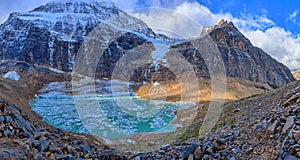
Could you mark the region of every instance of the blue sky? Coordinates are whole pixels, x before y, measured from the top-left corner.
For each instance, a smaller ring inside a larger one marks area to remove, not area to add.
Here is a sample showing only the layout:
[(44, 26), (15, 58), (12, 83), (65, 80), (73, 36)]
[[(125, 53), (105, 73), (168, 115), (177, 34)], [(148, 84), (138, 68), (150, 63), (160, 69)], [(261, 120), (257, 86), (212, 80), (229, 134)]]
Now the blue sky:
[(300, 17), (298, 14), (300, 10), (300, 0), (291, 0), (287, 1), (277, 0), (270, 1), (254, 0), (229, 0), (225, 4), (223, 0), (201, 0), (198, 2), (205, 4), (211, 11), (215, 13), (222, 12), (230, 12), (233, 16), (237, 17), (241, 17), (245, 14), (249, 14), (258, 15), (264, 14), (277, 25), (291, 32), (296, 36), (300, 33)]
[[(222, 0), (111, 0), (120, 8), (128, 12), (132, 15), (143, 20), (152, 28), (157, 32), (164, 30), (176, 32), (182, 32), (183, 37), (197, 37), (200, 33), (203, 26), (210, 26), (216, 24), (219, 20), (223, 18), (233, 22), (246, 37), (255, 45), (263, 49), (273, 57), (287, 66), (291, 69), (300, 69), (300, 0), (294, 0), (285, 1), (279, 0), (268, 1), (256, 0), (229, 0), (225, 2)], [(16, 0), (12, 1), (6, 0), (0, 0), (1, 4), (0, 9), (0, 22), (3, 23), (10, 13), (16, 11), (27, 11), (50, 1), (60, 1), (58, 0)], [(136, 9), (142, 7), (158, 7), (162, 10), (153, 10), (153, 12), (137, 12)], [(164, 12), (162, 8), (170, 9)]]

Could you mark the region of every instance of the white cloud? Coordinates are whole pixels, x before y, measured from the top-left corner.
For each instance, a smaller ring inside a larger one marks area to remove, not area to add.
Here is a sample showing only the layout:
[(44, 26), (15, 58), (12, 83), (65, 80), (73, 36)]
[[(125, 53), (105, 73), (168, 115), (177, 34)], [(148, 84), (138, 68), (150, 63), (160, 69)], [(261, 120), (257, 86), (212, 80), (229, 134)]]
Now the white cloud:
[(245, 34), (251, 41), (254, 45), (261, 48), (272, 55), (273, 57), (287, 66), (291, 69), (299, 69), (300, 67), (300, 38), (295, 38), (293, 37), (291, 32), (286, 31), (283, 29), (278, 27), (275, 27), (268, 29), (264, 32), (260, 30), (253, 31), (249, 31), (245, 32)]
[(232, 15), (227, 13), (223, 14), (214, 14), (205, 6), (201, 5), (197, 2), (192, 3), (188, 3), (186, 2), (181, 5), (177, 7), (176, 6), (175, 12), (186, 16), (197, 21), (201, 26), (210, 26), (210, 25), (218, 23), (219, 20), (223, 18), (226, 19), (232, 19)]
[(182, 38), (187, 38), (200, 35), (202, 28), (203, 27), (198, 24), (199, 23), (192, 18), (191, 18), (179, 13), (172, 10), (160, 8), (152, 8), (147, 11), (147, 13), (140, 13), (142, 11), (138, 10), (137, 13), (132, 13), (132, 15), (138, 18), (143, 20), (145, 22), (153, 29), (157, 32), (160, 32), (166, 34), (168, 33), (173, 35), (177, 35)]
[[(235, 17), (229, 13), (212, 13), (209, 8), (196, 2), (190, 3), (186, 2), (176, 7), (174, 10), (162, 11), (162, 9), (150, 9), (150, 12), (146, 13), (133, 13), (132, 15), (143, 20), (152, 28), (156, 31), (167, 30), (172, 33), (177, 33), (185, 38), (198, 36), (201, 33), (202, 27), (216, 25), (222, 18), (233, 22), (240, 30), (254, 45), (263, 49), (273, 57), (287, 66), (291, 69), (300, 68), (300, 38), (294, 38), (291, 33), (279, 27), (271, 20), (267, 16), (267, 11), (266, 10), (260, 15), (245, 14), (239, 17)], [(296, 12), (292, 16), (296, 18), (297, 14)]]
[(294, 23), (296, 23), (296, 18), (299, 12), (298, 10), (295, 10), (293, 13), (289, 14), (289, 20), (293, 22)]

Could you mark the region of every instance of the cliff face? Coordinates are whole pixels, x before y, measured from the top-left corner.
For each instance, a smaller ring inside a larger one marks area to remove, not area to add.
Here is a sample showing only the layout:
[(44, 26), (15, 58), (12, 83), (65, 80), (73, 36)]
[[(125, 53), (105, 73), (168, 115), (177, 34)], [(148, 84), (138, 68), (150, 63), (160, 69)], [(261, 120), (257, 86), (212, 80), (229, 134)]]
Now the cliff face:
[(289, 69), (285, 66), (274, 59), (260, 48), (254, 47), (248, 39), (238, 31), (238, 29), (231, 22), (226, 25), (213, 31), (209, 35), (218, 45), (219, 49), (222, 53), (227, 73), (231, 77), (238, 77), (247, 79), (252, 81), (256, 81), (265, 83), (269, 83), (276, 86), (280, 86), (295, 80)]
[[(204, 28), (201, 38), (177, 45), (172, 48), (178, 51), (193, 65), (197, 75), (201, 77), (208, 77), (209, 71), (207, 65), (213, 68), (218, 68), (217, 65), (220, 65), (220, 59), (224, 65), (225, 73), (228, 77), (237, 77), (257, 82), (268, 83), (274, 87), (286, 84), (295, 80), (293, 76), (288, 68), (271, 57), (261, 49), (253, 46), (249, 40), (230, 22), (223, 22), (222, 24), (211, 27)], [(215, 58), (219, 56), (220, 58)]]

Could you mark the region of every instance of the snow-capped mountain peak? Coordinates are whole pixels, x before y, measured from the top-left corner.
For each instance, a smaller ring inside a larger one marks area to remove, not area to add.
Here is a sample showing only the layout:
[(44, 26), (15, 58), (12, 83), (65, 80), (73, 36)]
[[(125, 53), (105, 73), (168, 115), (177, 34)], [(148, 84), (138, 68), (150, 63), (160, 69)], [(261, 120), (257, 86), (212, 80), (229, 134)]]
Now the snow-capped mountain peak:
[(109, 1), (95, 1), (97, 0), (91, 1), (82, 1), (78, 0), (73, 1), (69, 0), (65, 0), (63, 1), (59, 1), (47, 3), (48, 4), (35, 8), (32, 12), (38, 11), (39, 12), (43, 12), (60, 13), (64, 12), (79, 13), (92, 13), (89, 11), (99, 12), (97, 11), (104, 10), (113, 10), (111, 9), (119, 10), (115, 5), (115, 4)]
[(85, 16), (89, 15), (90, 16), (94, 16), (98, 18), (105, 19), (112, 15), (117, 14), (122, 11), (118, 8), (116, 7), (114, 3), (105, 1), (100, 1), (102, 2), (96, 1), (87, 2), (81, 1), (73, 1), (75, 2), (69, 1), (62, 1), (64, 2), (58, 1), (60, 2), (52, 2), (42, 6), (38, 7), (28, 13), (30, 14), (37, 15), (48, 15), (46, 14), (55, 16), (60, 15), (60, 16), (73, 15), (78, 16), (80, 15)]
[(112, 29), (111, 34), (121, 29), (124, 32), (131, 32), (141, 37), (157, 39), (166, 37), (157, 35), (142, 21), (129, 15), (115, 6), (112, 2), (104, 1), (91, 1), (87, 2), (83, 1), (61, 1), (57, 2), (52, 2), (36, 8), (28, 12), (16, 13), (12, 13), (6, 22), (0, 26), (0, 49), (1, 47), (0, 54), (2, 59), (11, 59), (44, 65), (66, 71), (71, 70), (73, 65), (76, 54), (81, 44), (93, 29), (100, 24), (107, 24), (106, 26)]

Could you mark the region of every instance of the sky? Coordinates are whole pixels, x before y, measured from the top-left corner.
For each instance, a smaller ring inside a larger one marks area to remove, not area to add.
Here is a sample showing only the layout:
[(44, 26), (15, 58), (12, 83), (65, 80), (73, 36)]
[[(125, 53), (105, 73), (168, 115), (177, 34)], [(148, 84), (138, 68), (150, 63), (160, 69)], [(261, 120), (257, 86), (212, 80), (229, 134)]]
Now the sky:
[[(215, 25), (223, 18), (233, 22), (244, 35), (249, 38), (253, 45), (261, 48), (273, 57), (290, 68), (291, 70), (300, 69), (300, 0), (294, 0), (285, 1), (279, 0), (268, 1), (256, 0), (227, 0), (225, 3), (224, 0), (109, 0), (114, 2), (118, 7), (128, 12), (132, 15), (141, 19), (157, 32), (161, 32), (167, 34), (172, 32), (176, 32), (185, 38), (196, 37), (200, 34), (202, 27)], [(21, 12), (28, 11), (38, 6), (46, 3), (50, 1), (60, 1), (58, 0), (0, 0), (0, 23), (3, 23), (11, 12)], [(147, 10), (144, 7), (155, 7)]]

